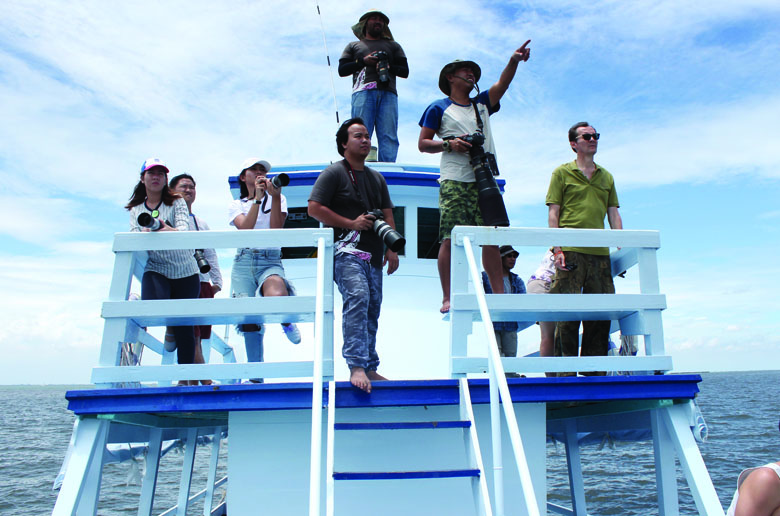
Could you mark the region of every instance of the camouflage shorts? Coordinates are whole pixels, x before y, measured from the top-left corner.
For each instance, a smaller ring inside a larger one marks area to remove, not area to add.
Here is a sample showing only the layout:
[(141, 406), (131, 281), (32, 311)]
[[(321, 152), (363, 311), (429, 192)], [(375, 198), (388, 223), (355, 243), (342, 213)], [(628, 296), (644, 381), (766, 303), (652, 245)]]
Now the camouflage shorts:
[(457, 225), (481, 226), (483, 222), (478, 203), (478, 192), (476, 183), (463, 182), (452, 180), (443, 180), (440, 185), (439, 200), (440, 218), (439, 241), (451, 238), (452, 229)]

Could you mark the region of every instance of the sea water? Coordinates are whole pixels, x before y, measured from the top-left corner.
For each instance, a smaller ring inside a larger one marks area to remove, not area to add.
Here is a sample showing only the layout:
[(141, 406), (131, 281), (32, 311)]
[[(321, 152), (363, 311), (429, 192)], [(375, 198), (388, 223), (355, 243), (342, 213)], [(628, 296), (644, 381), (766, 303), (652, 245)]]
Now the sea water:
[[(0, 419), (3, 423), (0, 440), (0, 514), (38, 515), (50, 514), (56, 499), (52, 486), (65, 454), (72, 431), (74, 416), (68, 409), (64, 396), (67, 386), (0, 386)], [(727, 507), (733, 494), (737, 476), (743, 468), (780, 460), (780, 434), (777, 429), (780, 416), (780, 371), (704, 373), (697, 400), (709, 427), (709, 439), (700, 449), (722, 504)], [(657, 515), (652, 442), (635, 443), (616, 443), (614, 447), (589, 446), (581, 449), (588, 513), (598, 515)], [(136, 515), (140, 489), (140, 462), (105, 465), (98, 514), (103, 515)], [(158, 514), (176, 504), (183, 453), (175, 451), (165, 456), (161, 462), (154, 513)], [(548, 444), (548, 500), (562, 505), (570, 505), (564, 446)], [(204, 488), (210, 447), (199, 447), (196, 456), (196, 473), (193, 478), (191, 494)], [(698, 514), (690, 492), (678, 465), (678, 483), (680, 487), (680, 513), (686, 515)], [(226, 458), (223, 446), (218, 478), (225, 474)], [(202, 503), (196, 503), (187, 514), (202, 514)], [(215, 496), (217, 500), (224, 496), (224, 490), (220, 488)]]

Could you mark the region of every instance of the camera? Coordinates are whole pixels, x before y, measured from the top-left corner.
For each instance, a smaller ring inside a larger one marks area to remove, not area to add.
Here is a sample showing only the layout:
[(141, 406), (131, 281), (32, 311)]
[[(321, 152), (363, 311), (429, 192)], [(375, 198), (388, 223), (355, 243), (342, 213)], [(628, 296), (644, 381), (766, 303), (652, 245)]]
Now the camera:
[(143, 212), (138, 215), (137, 219), (137, 223), (142, 227), (150, 229), (152, 231), (157, 231), (161, 229), (162, 225), (161, 221), (157, 218), (152, 217), (148, 212)]
[(373, 215), (376, 219), (373, 224), (373, 230), (383, 241), (386, 246), (392, 251), (397, 253), (405, 246), (405, 238), (388, 224), (384, 220), (383, 212), (379, 209), (375, 209), (366, 212), (366, 214)]
[(204, 251), (201, 249), (196, 249), (193, 255), (197, 263), (200, 272), (204, 274), (208, 273), (210, 271), (211, 267), (207, 260), (205, 258)]
[(288, 185), (290, 181), (289, 176), (285, 173), (280, 173), (270, 178), (270, 182), (272, 183), (274, 187), (278, 189)]
[[(484, 225), (491, 226), (507, 227), (510, 225), (503, 198), (494, 176), (498, 174), (498, 167), (493, 154), (485, 152), (483, 146), (485, 138), (481, 132), (468, 135), (460, 136), (461, 140), (470, 144), (470, 163), (474, 172), (478, 193), (478, 202)], [(449, 137), (445, 139), (454, 139), (454, 137)]]
[(390, 69), (389, 56), (387, 52), (383, 51), (377, 51), (372, 54), (378, 59), (377, 68), (378, 79), (380, 83), (388, 83), (390, 79)]

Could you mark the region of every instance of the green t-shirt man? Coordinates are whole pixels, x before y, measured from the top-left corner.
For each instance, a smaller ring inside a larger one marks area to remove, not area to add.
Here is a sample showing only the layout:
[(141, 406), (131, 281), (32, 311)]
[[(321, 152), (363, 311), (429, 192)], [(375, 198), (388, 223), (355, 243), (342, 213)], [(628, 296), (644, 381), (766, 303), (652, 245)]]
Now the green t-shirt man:
[[(560, 205), (558, 227), (569, 228), (604, 229), (604, 221), (609, 207), (619, 207), (618, 197), (615, 188), (613, 176), (605, 169), (596, 164), (596, 169), (590, 181), (578, 167), (576, 160), (558, 167), (553, 171), (545, 203), (549, 205)], [(562, 250), (594, 255), (609, 255), (609, 248), (603, 247), (563, 247)]]

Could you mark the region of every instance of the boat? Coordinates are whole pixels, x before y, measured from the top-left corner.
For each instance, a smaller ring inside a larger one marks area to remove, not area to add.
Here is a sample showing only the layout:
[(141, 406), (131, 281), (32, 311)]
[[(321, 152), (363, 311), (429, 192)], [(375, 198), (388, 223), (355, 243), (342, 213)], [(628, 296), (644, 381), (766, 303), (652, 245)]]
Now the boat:
[[(183, 514), (194, 510), (210, 515), (275, 515), (363, 515), (417, 514), (478, 515), (588, 514), (580, 449), (589, 443), (621, 439), (645, 439), (654, 450), (658, 514), (679, 514), (675, 460), (679, 462), (700, 515), (724, 514), (696, 442), (707, 430), (694, 402), (701, 376), (674, 373), (672, 357), (665, 353), (662, 317), (667, 302), (659, 287), (657, 257), (661, 236), (655, 231), (528, 228), (456, 227), (452, 238), (452, 306), (444, 321), (436, 309), (440, 293), (435, 261), (438, 220), (438, 168), (390, 163), (371, 163), (387, 179), (398, 229), (407, 238), (398, 274), (386, 280), (378, 349), (404, 346), (406, 361), (387, 364), (394, 380), (375, 383), (369, 395), (344, 382), (346, 367), (334, 354), (340, 343), (338, 295), (333, 286), (333, 233), (306, 215), (307, 196), (323, 164), (276, 167), (271, 174), (287, 173), (288, 222), (286, 229), (146, 234), (117, 233), (114, 240), (115, 263), (108, 298), (101, 308), (105, 324), (98, 362), (92, 373), (93, 389), (67, 391), (68, 406), (77, 418), (53, 515), (99, 514), (102, 467), (118, 444), (133, 443), (144, 451), (146, 465), (137, 506), (139, 515), (152, 515), (162, 443), (181, 442), (184, 454), (177, 504), (161, 514)], [(284, 265), (299, 294), (295, 297), (142, 301), (128, 301), (134, 279), (142, 275), (146, 251), (182, 248), (235, 248), (283, 246)], [(638, 292), (603, 295), (486, 295), (482, 289), (476, 250), (482, 245), (512, 245), (516, 248), (547, 248), (550, 244), (618, 248), (611, 256), (613, 276), (633, 269), (638, 275)], [(622, 335), (637, 336), (642, 344), (636, 356), (500, 358), (491, 322), (514, 319), (522, 322), (611, 319)], [(146, 328), (177, 324), (273, 324), (292, 321), (313, 327), (312, 338), (297, 348), (293, 359), (238, 364), (231, 346), (214, 333), (206, 345), (207, 364), (174, 365), (173, 356)], [(547, 441), (564, 443), (569, 474), (570, 504), (564, 507), (547, 501)], [(212, 447), (206, 490), (191, 494), (194, 455), (198, 444)], [(161, 357), (160, 365), (121, 365), (122, 344), (139, 342)], [(546, 377), (545, 372), (616, 371), (610, 376)], [(212, 378), (215, 385), (179, 387), (174, 382), (192, 378)], [(413, 313), (436, 338), (424, 338), (408, 322)], [(220, 448), (227, 446), (227, 477), (217, 478)], [(214, 490), (227, 485), (226, 500), (215, 500)], [(245, 378), (265, 378), (264, 384), (242, 384)], [(237, 177), (229, 180), (237, 196)], [(420, 348), (430, 357), (420, 361)]]

